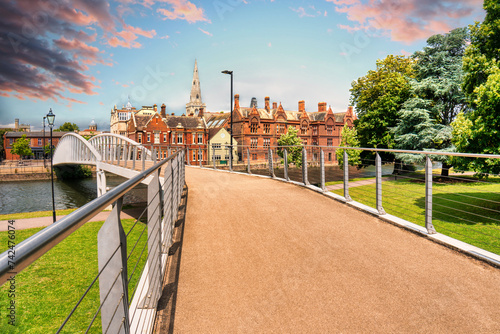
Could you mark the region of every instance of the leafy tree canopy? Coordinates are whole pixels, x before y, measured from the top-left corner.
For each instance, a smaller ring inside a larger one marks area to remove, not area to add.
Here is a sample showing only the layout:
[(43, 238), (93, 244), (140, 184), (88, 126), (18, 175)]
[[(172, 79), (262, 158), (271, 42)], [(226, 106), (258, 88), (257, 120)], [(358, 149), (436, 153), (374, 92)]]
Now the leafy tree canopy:
[(64, 132), (62, 131), (69, 132), (74, 132), (75, 130), (78, 131), (80, 130), (78, 126), (74, 123), (66, 122), (63, 124), (58, 128), (53, 131), (59, 131)]
[[(356, 128), (350, 128), (346, 124), (341, 132), (341, 140), (340, 147), (359, 147), (360, 143), (357, 137), (357, 132)], [(361, 150), (346, 150), (348, 158), (348, 164), (352, 166), (358, 166), (361, 162), (360, 158)], [(344, 165), (344, 149), (337, 149), (336, 152), (338, 163), (340, 168), (343, 169)]]
[(278, 148), (277, 152), (280, 157), (284, 158), (284, 149), (288, 150), (287, 151), (287, 155), (288, 161), (294, 163), (296, 167), (300, 167), (302, 163), (302, 140), (298, 136), (298, 131), (295, 127), (289, 126), (287, 132), (287, 133), (281, 135), (277, 142), (278, 146), (292, 146), (294, 147)]
[(29, 156), (33, 155), (30, 145), (29, 141), (26, 136), (27, 135), (22, 135), (22, 137), (14, 141), (12, 145), (11, 152), (12, 154), (19, 155), (21, 159), (24, 156)]

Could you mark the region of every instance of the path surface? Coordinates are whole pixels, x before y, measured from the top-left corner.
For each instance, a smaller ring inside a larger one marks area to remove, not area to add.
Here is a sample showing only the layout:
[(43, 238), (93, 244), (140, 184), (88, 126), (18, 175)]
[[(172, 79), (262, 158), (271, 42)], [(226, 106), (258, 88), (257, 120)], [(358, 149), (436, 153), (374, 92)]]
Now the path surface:
[(174, 326), (175, 333), (457, 333), (500, 333), (500, 271), (460, 254), (311, 191), (294, 185), (255, 177), (191, 168), (187, 168), (186, 178), (189, 189)]

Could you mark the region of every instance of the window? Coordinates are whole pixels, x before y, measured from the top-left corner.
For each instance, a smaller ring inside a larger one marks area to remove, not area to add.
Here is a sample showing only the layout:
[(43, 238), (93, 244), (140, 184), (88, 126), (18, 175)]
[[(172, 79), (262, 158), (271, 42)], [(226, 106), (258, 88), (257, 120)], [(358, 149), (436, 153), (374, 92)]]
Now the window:
[(147, 133), (147, 142), (150, 142), (151, 140), (151, 134), (149, 133)]
[(221, 160), (221, 155), (215, 155), (215, 159), (216, 161)]
[(265, 134), (269, 134), (270, 132), (270, 124), (264, 124), (264, 132)]
[(180, 144), (184, 143), (183, 142), (183, 135), (182, 133), (178, 133), (177, 139), (177, 143)]
[(307, 135), (307, 123), (302, 123), (301, 128), (301, 135)]
[(318, 135), (318, 127), (319, 126), (315, 125), (313, 127), (313, 135)]
[(160, 133), (158, 132), (159, 133), (154, 133), (154, 142), (155, 144), (159, 144), (160, 142)]
[(318, 143), (317, 139), (313, 139), (312, 145), (318, 145)]
[(140, 132), (138, 135), (138, 143), (142, 143), (142, 135)]
[(251, 148), (257, 148), (258, 144), (258, 138), (251, 138)]
[(252, 154), (252, 160), (257, 160), (257, 154)]
[(332, 152), (328, 153), (328, 161), (332, 161), (332, 153), (330, 153)]
[(265, 139), (264, 140), (264, 148), (269, 148), (270, 146), (270, 140), (271, 139), (267, 138)]
[(192, 133), (192, 144), (196, 144), (196, 133)]
[(333, 127), (332, 125), (328, 125), (326, 126), (327, 130), (327, 134), (329, 135), (332, 135), (333, 131)]
[(196, 161), (196, 150), (191, 151), (193, 152), (193, 156), (192, 161)]
[(281, 134), (285, 133), (285, 124), (279, 124), (277, 128), (277, 133)]
[(42, 146), (44, 144), (42, 142), (42, 138), (38, 138), (38, 146)]
[(126, 136), (127, 135), (126, 131), (120, 131), (120, 133), (119, 134), (123, 136)]
[(121, 121), (125, 121), (129, 120), (130, 116), (130, 113), (128, 112), (119, 112), (118, 114), (120, 122)]
[(163, 135), (163, 141), (164, 143), (167, 142), (167, 135), (165, 132)]
[(11, 138), (9, 140), (9, 145), (13, 145), (14, 140), (15, 139)]
[(332, 138), (328, 138), (327, 141), (327, 146), (333, 146), (333, 139)]
[(176, 144), (176, 134), (174, 131), (172, 134), (172, 144)]
[(198, 159), (199, 161), (203, 161), (203, 152), (204, 151), (200, 150), (198, 152)]
[(252, 122), (250, 126), (250, 133), (257, 133), (258, 129), (258, 124), (253, 122)]
[(217, 149), (221, 149), (221, 144), (219, 143), (213, 143), (212, 146), (214, 150)]
[(204, 134), (200, 133), (198, 135), (198, 144), (203, 144), (203, 135)]

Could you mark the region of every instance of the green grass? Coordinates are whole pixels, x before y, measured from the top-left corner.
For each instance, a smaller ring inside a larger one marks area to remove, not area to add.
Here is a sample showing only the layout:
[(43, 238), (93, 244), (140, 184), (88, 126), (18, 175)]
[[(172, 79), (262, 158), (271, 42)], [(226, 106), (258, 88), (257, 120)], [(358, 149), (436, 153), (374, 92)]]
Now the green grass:
[[(97, 233), (104, 222), (90, 222), (87, 223), (16, 276), (16, 326), (8, 325), (5, 313), (9, 301), (8, 294), (9, 284), (4, 284), (0, 289), (0, 333), (54, 333), (65, 319), (98, 272), (97, 253)], [(64, 333), (79, 333), (85, 331), (99, 305), (99, 287), (96, 283), (63, 330)], [(139, 256), (147, 241), (147, 230), (141, 237), (139, 243), (129, 259), (129, 277), (135, 264), (139, 259), (139, 266), (130, 283), (129, 290), (131, 294), (138, 281), (147, 256), (147, 247), (140, 260)], [(127, 238), (127, 248), (129, 253), (145, 225), (139, 222)], [(17, 230), (15, 240), (17, 244), (42, 229)], [(7, 248), (8, 232), (0, 232), (0, 247), (3, 251)], [(98, 315), (90, 332), (95, 333), (100, 333), (101, 321)], [(134, 223), (134, 220), (122, 220), (125, 232), (129, 231)]]
[[(374, 179), (374, 176), (367, 176), (369, 177), (364, 177), (349, 179), (349, 182), (353, 182), (367, 180)], [(336, 181), (326, 182), (325, 185), (326, 186), (340, 184), (344, 183), (343, 182), (343, 180), (340, 180)]]
[[(497, 182), (489, 183), (473, 183), (458, 182), (443, 184), (433, 183), (433, 225), (438, 232), (500, 255), (500, 186)], [(402, 179), (395, 181), (387, 181), (383, 183), (383, 207), (386, 212), (425, 227), (425, 186), (423, 182)], [(353, 200), (375, 208), (376, 204), (375, 193), (375, 184), (350, 188), (349, 193)], [(332, 191), (343, 196), (343, 189)]]
[[(20, 219), (31, 218), (43, 217), (52, 216), (52, 211), (37, 211), (35, 212), (14, 213), (12, 214), (4, 214), (0, 215), (0, 220)], [(70, 209), (56, 210), (56, 214), (57, 216), (66, 215), (76, 210), (76, 208), (72, 208), (74, 209)]]

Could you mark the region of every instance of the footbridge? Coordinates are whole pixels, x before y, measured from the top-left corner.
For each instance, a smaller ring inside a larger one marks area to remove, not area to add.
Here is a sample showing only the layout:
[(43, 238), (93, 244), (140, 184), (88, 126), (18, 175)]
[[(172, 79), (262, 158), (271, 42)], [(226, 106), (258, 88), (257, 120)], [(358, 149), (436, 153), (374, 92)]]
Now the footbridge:
[[(128, 177), (126, 182), (106, 192), (102, 191), (98, 198), (16, 245), (14, 260), (8, 250), (0, 255), (0, 284), (11, 284), (18, 272), (37, 270), (39, 265), (27, 267), (64, 240), (70, 242), (74, 232), (87, 226), (91, 218), (113, 203), (113, 208), (97, 234), (96, 259), (72, 277), (72, 254), (67, 254), (69, 264), (66, 273), (73, 289), (83, 286), (76, 299), (69, 293), (54, 301), (51, 310), (23, 310), (23, 315), (34, 314), (33, 318), (20, 322), (21, 332), (29, 332), (41, 318), (54, 322), (46, 332), (136, 333), (304, 333), (415, 332), (499, 333), (500, 329), (500, 244), (499, 240), (500, 190), (495, 180), (472, 183), (472, 175), (454, 171), (439, 177), (438, 152), (391, 152), (423, 155), (423, 166), (409, 172), (395, 165), (382, 161), (376, 149), (372, 149), (373, 160), (362, 162), (373, 167), (361, 169), (350, 167), (347, 152), (358, 148), (333, 148), (343, 151), (343, 168), (326, 164), (321, 146), (303, 148), (300, 168), (289, 165), (286, 150), (278, 156), (278, 148), (261, 148), (269, 158), (265, 164), (251, 165), (251, 148), (247, 148), (247, 160), (240, 165), (186, 166), (186, 151), (180, 150), (157, 162), (155, 150), (148, 151), (142, 145), (115, 135), (97, 136), (88, 141), (72, 134), (62, 139), (54, 155), (54, 164), (94, 164), (100, 173), (109, 172)], [(134, 221), (121, 220), (124, 195), (140, 183), (147, 183), (147, 205)], [(26, 297), (35, 299), (44, 294), (42, 286), (36, 295)], [(470, 155), (495, 160), (500, 156)]]

